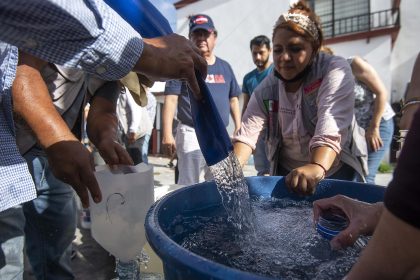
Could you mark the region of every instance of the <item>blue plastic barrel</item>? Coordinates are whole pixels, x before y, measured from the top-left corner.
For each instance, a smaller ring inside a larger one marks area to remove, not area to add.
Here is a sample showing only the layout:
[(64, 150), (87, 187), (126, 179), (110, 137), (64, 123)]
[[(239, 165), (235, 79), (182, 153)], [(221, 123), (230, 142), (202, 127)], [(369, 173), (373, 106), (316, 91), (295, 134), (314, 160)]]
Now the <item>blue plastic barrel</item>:
[[(214, 209), (214, 207), (222, 205), (221, 199), (214, 182), (205, 182), (180, 189), (167, 195), (153, 205), (147, 215), (145, 224), (146, 236), (150, 245), (161, 259), (164, 267), (165, 279), (170, 280), (211, 280), (239, 279), (243, 280), (260, 279), (271, 279), (235, 269), (204, 258), (187, 250), (176, 243), (165, 231), (177, 216), (190, 216), (195, 212), (203, 213), (207, 209)], [(313, 196), (305, 198), (289, 193), (285, 186), (283, 177), (266, 176), (262, 177), (247, 177), (250, 195), (265, 197), (270, 197), (275, 186), (281, 191), (276, 193), (281, 197), (287, 197), (296, 200), (307, 200), (312, 201), (323, 198), (341, 194), (363, 201), (372, 203), (384, 200), (385, 188), (373, 185), (337, 180), (324, 179), (318, 186), (316, 192)]]

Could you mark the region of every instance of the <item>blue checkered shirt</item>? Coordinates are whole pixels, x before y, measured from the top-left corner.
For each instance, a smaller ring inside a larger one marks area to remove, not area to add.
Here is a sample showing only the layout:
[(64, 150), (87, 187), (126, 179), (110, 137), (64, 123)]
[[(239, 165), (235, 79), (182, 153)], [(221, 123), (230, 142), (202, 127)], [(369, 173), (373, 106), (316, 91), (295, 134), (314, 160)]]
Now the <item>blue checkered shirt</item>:
[(112, 9), (101, 0), (0, 0), (0, 40), (12, 44), (29, 53), (53, 63), (70, 67), (77, 67), (96, 75), (105, 80), (118, 80), (127, 74), (134, 66), (143, 51), (143, 42), (140, 35)]
[(0, 0), (0, 40), (8, 43), (0, 42), (0, 212), (14, 206), (35, 198), (36, 194), (35, 187), (25, 161), (20, 155), (15, 140), (12, 113), (11, 88), (15, 75), (18, 58), (18, 50), (13, 45), (27, 52), (50, 62), (69, 67), (76, 67), (96, 75), (105, 80), (116, 80), (126, 75), (133, 67), (138, 60), (143, 50), (143, 42), (141, 36), (127, 23), (101, 0)]
[(18, 60), (18, 51), (16, 47), (0, 42), (0, 103), (1, 107), (0, 114), (0, 212), (18, 204), (34, 199), (36, 195), (35, 185), (30, 174), (25, 160), (21, 157), (15, 141), (13, 123), (11, 95), (11, 88), (15, 75), (16, 68)]

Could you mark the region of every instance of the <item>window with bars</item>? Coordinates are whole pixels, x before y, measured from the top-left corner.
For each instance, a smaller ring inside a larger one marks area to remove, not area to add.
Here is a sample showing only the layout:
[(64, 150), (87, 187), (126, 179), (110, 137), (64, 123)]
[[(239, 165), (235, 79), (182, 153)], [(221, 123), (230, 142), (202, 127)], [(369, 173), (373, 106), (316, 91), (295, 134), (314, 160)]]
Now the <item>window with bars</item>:
[(330, 38), (341, 35), (350, 33), (368, 31), (370, 28), (370, 0), (312, 0), (311, 4), (316, 13), (320, 18), (325, 38)]

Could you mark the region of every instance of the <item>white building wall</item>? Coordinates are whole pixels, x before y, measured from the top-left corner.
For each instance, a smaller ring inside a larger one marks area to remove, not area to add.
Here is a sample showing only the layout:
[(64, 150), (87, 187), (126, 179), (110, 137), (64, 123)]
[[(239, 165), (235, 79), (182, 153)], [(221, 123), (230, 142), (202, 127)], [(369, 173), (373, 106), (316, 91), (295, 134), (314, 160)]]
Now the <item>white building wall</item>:
[(336, 55), (339, 55), (347, 58), (351, 56), (359, 56), (367, 60), (375, 69), (378, 73), (385, 85), (389, 93), (391, 92), (391, 82), (392, 78), (391, 67), (391, 36), (383, 36), (371, 38), (369, 40), (363, 39), (352, 41), (345, 42), (334, 44), (329, 45)]
[[(385, 10), (390, 9), (392, 8), (392, 4), (393, 0), (370, 0), (370, 9), (371, 13), (373, 12)], [(405, 0), (401, 0), (403, 1)]]
[(419, 30), (420, 22), (420, 1), (416, 0), (401, 0), (400, 10), (401, 16), (401, 28), (397, 39), (395, 43), (391, 58), (392, 88), (393, 101), (401, 100), (405, 92), (407, 84), (411, 80), (411, 75), (415, 60), (420, 50), (420, 28)]

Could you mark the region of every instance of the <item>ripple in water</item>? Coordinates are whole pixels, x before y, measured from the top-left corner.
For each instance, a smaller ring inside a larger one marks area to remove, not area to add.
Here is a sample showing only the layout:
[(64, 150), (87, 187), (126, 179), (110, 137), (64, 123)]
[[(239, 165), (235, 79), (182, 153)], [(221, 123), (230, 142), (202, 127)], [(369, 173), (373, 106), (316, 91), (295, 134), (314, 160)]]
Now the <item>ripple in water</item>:
[(187, 249), (208, 259), (245, 271), (270, 277), (285, 279), (340, 279), (346, 275), (359, 256), (361, 250), (358, 246), (339, 251), (332, 251), (328, 241), (319, 236), (313, 227), (312, 220), (312, 205), (308, 202), (298, 202), (287, 199), (276, 200), (266, 199), (252, 202), (251, 206), (254, 214), (255, 232), (240, 231), (234, 225), (228, 221), (226, 214), (221, 207), (206, 211), (190, 217), (178, 217), (167, 231), (174, 240)]

